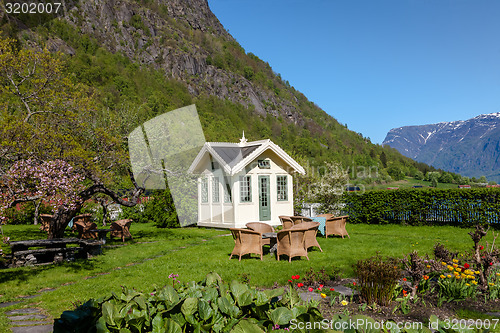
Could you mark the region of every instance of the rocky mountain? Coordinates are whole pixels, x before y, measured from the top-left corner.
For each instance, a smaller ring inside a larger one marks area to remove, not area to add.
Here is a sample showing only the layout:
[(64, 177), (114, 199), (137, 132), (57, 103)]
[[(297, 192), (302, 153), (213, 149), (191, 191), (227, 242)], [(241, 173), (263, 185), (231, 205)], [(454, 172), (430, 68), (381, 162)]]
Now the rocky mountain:
[(15, 38), (21, 47), (38, 49), (46, 48), (53, 52), (62, 52), (69, 71), (74, 80), (94, 89), (104, 111), (94, 117), (96, 122), (108, 123), (114, 117), (118, 118), (116, 127), (122, 136), (141, 123), (163, 112), (194, 103), (196, 103), (207, 140), (218, 141), (238, 141), (243, 129), (251, 139), (269, 138), (288, 151), (304, 157), (314, 165), (336, 160), (348, 168), (354, 165), (380, 167), (379, 177), (387, 177), (387, 165), (399, 167), (403, 170), (421, 167), (392, 149), (373, 144), (361, 134), (350, 131), (304, 96), (272, 69), (271, 65), (252, 53), (245, 51), (227, 31), (211, 11), (206, 0), (67, 0), (57, 16), (17, 15), (0, 12), (0, 34)]
[(383, 144), (394, 148), (404, 155), (413, 159), (433, 166), (440, 169), (457, 173), (470, 177), (478, 177), (485, 175), (489, 180), (500, 181), (500, 113), (493, 113), (478, 116), (469, 120), (448, 122), (417, 126), (408, 126), (391, 129), (384, 140)]

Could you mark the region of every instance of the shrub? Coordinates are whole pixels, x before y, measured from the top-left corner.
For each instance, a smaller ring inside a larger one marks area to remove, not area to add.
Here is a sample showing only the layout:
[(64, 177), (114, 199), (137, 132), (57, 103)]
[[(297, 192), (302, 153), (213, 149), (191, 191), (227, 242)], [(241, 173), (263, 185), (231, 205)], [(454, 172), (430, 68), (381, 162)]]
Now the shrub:
[(394, 295), (394, 291), (398, 283), (398, 279), (400, 275), (399, 261), (394, 258), (389, 258), (384, 261), (378, 254), (377, 256), (364, 260), (358, 261), (354, 267), (359, 280), (358, 284), (360, 289), (360, 296), (369, 304), (376, 303), (380, 305), (388, 305), (391, 301)]
[(140, 292), (123, 287), (122, 293), (97, 300), (92, 299), (72, 311), (66, 311), (55, 321), (54, 332), (87, 332), (91, 331), (106, 332), (253, 332), (271, 331), (276, 328), (287, 328), (292, 320), (299, 322), (309, 322), (322, 320), (319, 310), (314, 307), (297, 303), (298, 296), (293, 289), (284, 294), (284, 288), (260, 291), (251, 288), (246, 284), (235, 281), (228, 285), (215, 273), (209, 273), (203, 282), (183, 284), (174, 279), (172, 285), (168, 285), (149, 294)]
[(180, 226), (171, 194), (168, 190), (158, 190), (152, 192), (151, 197), (141, 205), (139, 205), (132, 207), (124, 207), (120, 218), (124, 219), (129, 218), (134, 220), (134, 222), (142, 223), (153, 222), (158, 228), (172, 228)]

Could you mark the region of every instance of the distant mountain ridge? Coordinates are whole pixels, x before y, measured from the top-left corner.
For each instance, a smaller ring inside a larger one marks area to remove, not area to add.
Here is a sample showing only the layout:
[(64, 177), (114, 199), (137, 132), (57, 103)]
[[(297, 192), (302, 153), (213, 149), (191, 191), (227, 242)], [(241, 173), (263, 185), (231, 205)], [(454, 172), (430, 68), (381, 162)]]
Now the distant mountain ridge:
[(413, 159), (447, 171), (454, 172), (470, 177), (478, 177), (485, 175), (489, 180), (500, 181), (500, 112), (488, 114), (484, 114), (465, 121), (456, 121), (416, 126), (407, 126), (391, 129), (384, 140), (383, 145), (387, 145), (398, 150), (402, 154)]

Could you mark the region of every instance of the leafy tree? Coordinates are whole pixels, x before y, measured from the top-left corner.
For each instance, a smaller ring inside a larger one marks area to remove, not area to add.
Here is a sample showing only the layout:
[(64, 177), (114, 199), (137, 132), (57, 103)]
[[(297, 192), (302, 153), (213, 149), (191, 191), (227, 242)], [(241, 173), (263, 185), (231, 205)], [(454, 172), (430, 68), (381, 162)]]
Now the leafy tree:
[(7, 38), (0, 38), (0, 101), (4, 101), (0, 106), (0, 195), (2, 199), (0, 210), (0, 216), (4, 217), (3, 211), (19, 203), (36, 200), (43, 198), (55, 204), (53, 218), (49, 228), (48, 238), (62, 237), (66, 226), (86, 201), (98, 193), (106, 194), (118, 203), (128, 206), (134, 206), (143, 190), (130, 178), (135, 187), (127, 201), (113, 191), (111, 185), (126, 171), (127, 157), (122, 147), (122, 141), (112, 136), (113, 128), (103, 129), (93, 125), (91, 120), (96, 111), (96, 106), (92, 89), (72, 82), (68, 76), (64, 74), (64, 62), (59, 55), (53, 56), (47, 50), (37, 51), (17, 48), (14, 40)]

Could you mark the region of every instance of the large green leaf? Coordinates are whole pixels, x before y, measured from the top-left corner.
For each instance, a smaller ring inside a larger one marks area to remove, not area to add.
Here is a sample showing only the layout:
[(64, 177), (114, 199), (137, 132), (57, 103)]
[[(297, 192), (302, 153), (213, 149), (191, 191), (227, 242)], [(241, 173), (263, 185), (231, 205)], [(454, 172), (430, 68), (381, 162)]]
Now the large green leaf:
[(290, 322), (293, 318), (293, 312), (288, 309), (284, 307), (279, 307), (275, 309), (268, 312), (269, 318), (275, 325), (286, 325), (290, 323)]
[(242, 294), (240, 296), (237, 300), (238, 301), (238, 305), (241, 307), (247, 306), (253, 303), (254, 298), (254, 294), (251, 290), (247, 290)]
[(255, 296), (255, 303), (257, 306), (261, 306), (268, 303), (270, 299), (267, 295), (267, 294), (261, 291), (256, 291)]
[(218, 300), (218, 304), (220, 311), (232, 317), (233, 318), (238, 318), (241, 313), (240, 309), (229, 301), (228, 298), (224, 297), (220, 297)]
[(209, 288), (208, 288), (202, 292), (203, 298), (204, 299), (207, 301), (211, 301), (212, 302), (216, 300), (219, 295), (218, 289), (211, 287)]
[(110, 332), (106, 325), (106, 322), (103, 316), (102, 316), (97, 320), (96, 327), (96, 333), (108, 333)]
[(178, 303), (180, 299), (178, 294), (175, 289), (171, 286), (167, 286), (161, 290), (155, 295), (159, 298), (157, 299), (164, 301), (170, 306), (174, 305)]
[(208, 320), (212, 315), (213, 314), (213, 310), (208, 302), (201, 298), (198, 304), (198, 310), (200, 319), (204, 321)]
[(264, 333), (264, 331), (253, 321), (247, 319), (243, 319), (239, 321), (237, 325), (235, 325), (231, 331), (231, 333)]
[(167, 318), (168, 319), (164, 319), (163, 329), (162, 333), (182, 333), (182, 328), (174, 320)]
[(231, 291), (236, 299), (236, 300), (245, 292), (249, 290), (249, 288), (247, 284), (240, 283), (234, 280), (231, 282), (230, 289)]
[(118, 312), (115, 305), (108, 301), (108, 302), (103, 303), (102, 308), (102, 315), (107, 324), (111, 325), (112, 326), (116, 326), (115, 319), (116, 315)]
[(192, 315), (197, 311), (198, 307), (198, 298), (190, 297), (192, 298), (186, 298), (183, 303), (181, 307), (181, 311), (185, 316)]
[(271, 289), (265, 290), (263, 291), (269, 299), (271, 299), (275, 297), (281, 296), (283, 294), (284, 290), (284, 288), (278, 288), (276, 289)]
[(217, 285), (221, 284), (222, 280), (220, 276), (216, 273), (214, 272), (210, 272), (210, 273), (206, 275), (205, 281), (205, 285), (208, 286)]

